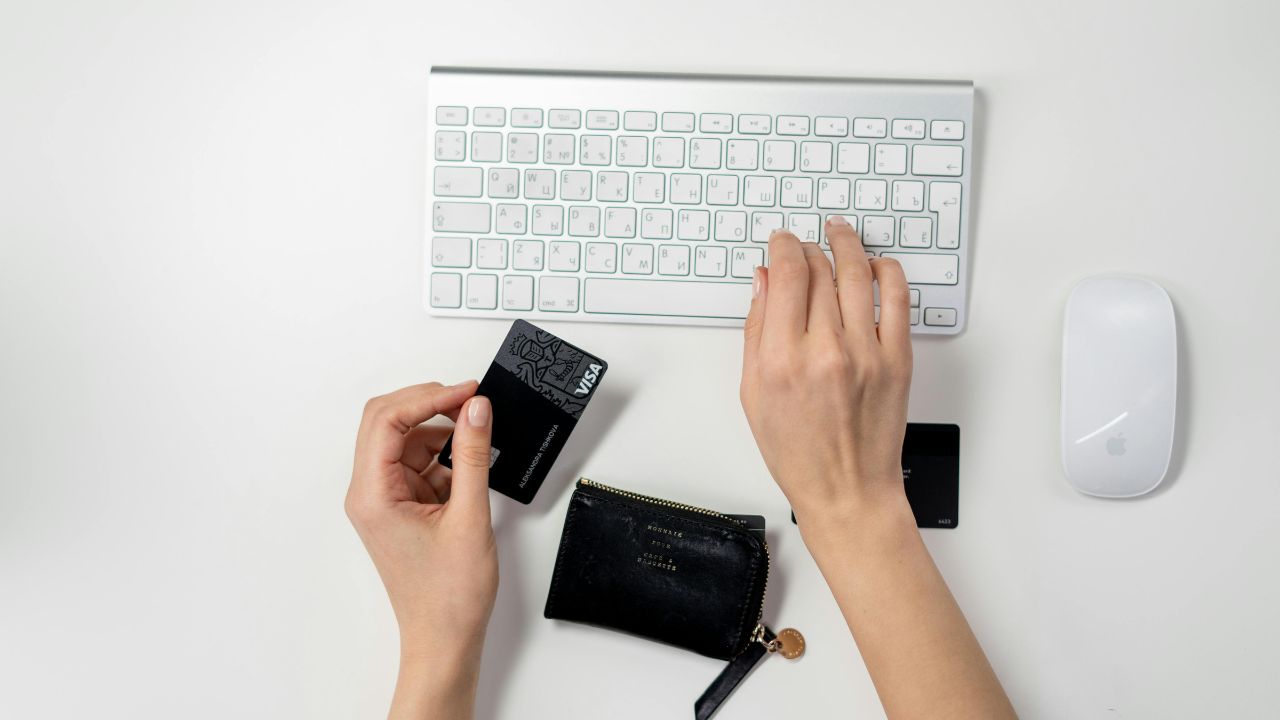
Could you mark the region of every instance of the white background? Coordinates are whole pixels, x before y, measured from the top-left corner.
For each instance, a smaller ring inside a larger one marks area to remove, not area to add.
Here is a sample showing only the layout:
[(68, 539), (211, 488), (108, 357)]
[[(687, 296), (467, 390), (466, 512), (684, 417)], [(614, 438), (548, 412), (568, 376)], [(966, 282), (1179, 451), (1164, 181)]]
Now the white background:
[[(381, 585), (341, 510), (359, 412), (366, 397), (429, 378), (453, 381), (482, 374), (505, 330), (505, 322), (429, 319), (419, 308), (428, 66), (440, 64), (974, 79), (978, 88), (970, 327), (960, 338), (918, 341), (910, 418), (958, 423), (963, 431), (960, 528), (925, 533), (929, 545), (1020, 712), (1028, 718), (1273, 718), (1280, 666), (1277, 383), (1280, 251), (1276, 171), (1280, 164), (1280, 7), (1273, 3), (1008, 2), (968, 6), (955, 1), (786, 3), (346, 2), (13, 2), (0, 5), (0, 717), (366, 718), (382, 715), (392, 687), (398, 642)], [(729, 511), (766, 513), (776, 560), (766, 618), (804, 630), (811, 650), (798, 664), (771, 659), (727, 705), (721, 718), (876, 717), (882, 712), (853, 644), (753, 447), (736, 402), (740, 334), (720, 329), (548, 324), (613, 363), (605, 386), (531, 509), (494, 497), (503, 575), (481, 683), (482, 718), (684, 718), (721, 663), (603, 631), (554, 623), (540, 617), (571, 479), (577, 475)], [(1057, 449), (1059, 335), (1064, 298), (1075, 280), (1100, 271), (1135, 271), (1160, 281), (1175, 300), (1181, 337), (1180, 438), (1167, 484), (1142, 500), (1113, 503), (1079, 496), (1062, 480)]]

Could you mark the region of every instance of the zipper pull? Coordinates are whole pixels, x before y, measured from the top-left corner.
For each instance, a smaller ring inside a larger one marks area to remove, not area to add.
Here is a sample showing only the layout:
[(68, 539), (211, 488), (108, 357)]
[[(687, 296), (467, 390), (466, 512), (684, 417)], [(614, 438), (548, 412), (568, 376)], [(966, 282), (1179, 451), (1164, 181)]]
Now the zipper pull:
[(740, 684), (765, 657), (775, 653), (792, 660), (800, 657), (804, 651), (804, 638), (798, 631), (788, 628), (776, 635), (760, 622), (755, 628), (746, 649), (731, 661), (695, 703), (695, 720), (709, 720)]

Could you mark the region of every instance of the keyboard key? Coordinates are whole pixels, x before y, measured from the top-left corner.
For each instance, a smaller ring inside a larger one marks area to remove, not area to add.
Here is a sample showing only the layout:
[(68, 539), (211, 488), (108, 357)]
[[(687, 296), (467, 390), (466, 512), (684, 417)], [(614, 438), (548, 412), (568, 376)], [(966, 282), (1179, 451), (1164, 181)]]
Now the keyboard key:
[(702, 175), (679, 173), (675, 173), (670, 176), (670, 203), (675, 204), (700, 204), (702, 195)]
[(764, 141), (764, 159), (763, 166), (765, 171), (781, 171), (790, 172), (795, 170), (795, 163), (796, 145), (794, 141)]
[(624, 114), (624, 120), (623, 125), (625, 130), (630, 131), (655, 131), (657, 124), (657, 116), (655, 112), (641, 111), (629, 111)]
[(962, 140), (964, 137), (964, 123), (960, 121), (935, 120), (930, 123), (930, 135), (933, 140)]
[(430, 278), (430, 286), (431, 306), (438, 308), (461, 308), (462, 284), (462, 276), (455, 273), (433, 273)]
[(619, 123), (619, 112), (612, 110), (589, 110), (587, 114), (587, 125), (588, 129), (599, 130), (614, 130), (618, 129)]
[(578, 271), (580, 258), (579, 254), (580, 246), (576, 241), (554, 241), (550, 243), (548, 262), (548, 269), (552, 271), (573, 272)]
[(723, 277), (727, 274), (728, 256), (728, 248), (717, 246), (700, 246), (695, 250), (694, 275), (705, 277)]
[(483, 269), (505, 269), (507, 265), (507, 254), (508, 244), (505, 239), (481, 239), (477, 241), (476, 267)]
[(467, 108), (458, 106), (439, 106), (436, 111), (436, 124), (454, 126), (467, 124)]
[(634, 174), (633, 201), (637, 203), (661, 203), (664, 199), (666, 175), (662, 173), (638, 172)]
[(924, 209), (924, 183), (917, 181), (894, 181), (892, 187), (892, 208), (897, 211), (918, 212)]
[(617, 244), (603, 242), (586, 243), (585, 252), (585, 270), (589, 273), (615, 273), (617, 268), (616, 262)]
[(467, 277), (467, 308), (492, 310), (497, 308), (498, 285), (498, 276), (490, 274), (472, 274)]
[(943, 285), (954, 285), (958, 284), (959, 260), (958, 255), (944, 254), (908, 253), (885, 252), (881, 256), (895, 259), (902, 265), (908, 281), (912, 285), (926, 284)]
[(815, 135), (830, 137), (844, 137), (848, 135), (849, 131), (849, 119), (845, 117), (817, 117), (815, 123)]
[(526, 228), (527, 206), (522, 204), (498, 204), (495, 209), (495, 232), (502, 234), (524, 234)]
[(882, 118), (854, 118), (853, 127), (853, 136), (859, 137), (882, 138), (886, 136), (886, 121)]
[(912, 152), (912, 173), (916, 175), (935, 176), (958, 176), (962, 174), (963, 164), (963, 147), (955, 145), (940, 146), (932, 145), (915, 145)]
[(808, 135), (810, 130), (810, 118), (806, 116), (779, 115), (777, 119), (777, 135), (792, 135), (797, 136)]
[(907, 146), (900, 144), (886, 144), (882, 143), (876, 145), (875, 154), (875, 170), (876, 174), (900, 175), (906, 173), (907, 163)]
[(813, 206), (813, 182), (812, 178), (790, 177), (784, 177), (781, 182), (780, 203), (783, 207), (798, 208), (806, 208)]
[(911, 307), (910, 310), (909, 321), (910, 319), (910, 325), (914, 326), (919, 324), (920, 320), (920, 309), (917, 307)]
[(783, 213), (777, 212), (752, 212), (751, 236), (751, 242), (766, 243), (773, 230), (783, 227), (785, 220)]
[(568, 235), (578, 237), (598, 237), (600, 233), (600, 208), (588, 206), (571, 206), (569, 210), (569, 218)]
[(903, 217), (901, 221), (901, 229), (899, 243), (901, 247), (926, 248), (932, 246), (932, 219), (925, 217)]
[(560, 199), (568, 201), (585, 201), (591, 199), (592, 177), (592, 172), (588, 170), (565, 170), (560, 172)]
[(678, 276), (688, 275), (690, 271), (690, 247), (686, 245), (661, 245), (658, 249), (658, 275)]
[(499, 162), (502, 157), (502, 134), (498, 132), (472, 132), (471, 137), (471, 158), (473, 162)]
[(690, 140), (689, 167), (696, 169), (719, 169), (721, 165), (721, 157), (722, 143), (721, 139), (705, 138), (695, 138)]
[(681, 240), (705, 241), (709, 239), (710, 212), (705, 210), (679, 210), (677, 236)]
[(756, 170), (758, 167), (759, 145), (757, 140), (743, 140), (731, 140), (727, 141), (726, 167), (731, 170)]
[(507, 161), (513, 163), (534, 163), (538, 161), (539, 137), (536, 133), (509, 133), (507, 147)]
[(553, 109), (549, 111), (548, 125), (550, 128), (563, 129), (577, 129), (582, 126), (581, 111), (576, 109)]
[(531, 230), (533, 235), (556, 236), (563, 234), (564, 207), (559, 205), (534, 205)]
[(733, 129), (733, 115), (729, 114), (707, 113), (703, 113), (700, 119), (700, 131), (706, 133), (730, 133)]
[(894, 218), (888, 216), (866, 215), (863, 220), (863, 228), (862, 237), (863, 245), (869, 247), (892, 247), (895, 243), (895, 235)]
[(923, 120), (917, 119), (894, 119), (892, 123), (892, 137), (902, 139), (923, 139), (925, 135), (925, 124)]
[(770, 207), (775, 204), (776, 178), (772, 176), (745, 176), (743, 183), (743, 205), (755, 207)]
[(647, 244), (628, 243), (623, 245), (622, 270), (623, 274), (639, 274), (648, 275), (653, 273), (653, 260), (654, 246)]
[(585, 165), (609, 165), (612, 160), (612, 137), (603, 135), (583, 135), (580, 139), (580, 164)]
[(466, 268), (471, 266), (471, 239), (462, 237), (432, 237), (432, 266), (437, 267)]
[(920, 290), (912, 288), (910, 291), (910, 306), (914, 308), (919, 307), (920, 303)]
[(519, 198), (518, 188), (519, 184), (519, 171), (513, 168), (498, 168), (489, 170), (487, 190), (488, 196), (492, 198)]
[(692, 132), (694, 129), (695, 117), (692, 113), (678, 112), (666, 112), (662, 114), (662, 130), (665, 132)]
[(435, 202), (433, 206), (432, 214), (433, 220), (433, 230), (439, 232), (480, 233), (487, 233), (490, 229), (490, 217), (491, 207), (488, 203)]
[(802, 142), (800, 150), (801, 161), (800, 167), (803, 172), (817, 172), (826, 173), (831, 171), (832, 153), (832, 144), (828, 142)]
[(641, 214), (641, 237), (647, 239), (672, 239), (674, 211), (667, 209), (645, 209)]
[(680, 168), (684, 166), (685, 139), (676, 137), (658, 137), (654, 139), (653, 158), (654, 167), (673, 168)]
[(535, 128), (542, 127), (543, 123), (543, 110), (536, 108), (513, 108), (511, 114), (511, 124), (513, 127), (530, 128)]
[(960, 237), (960, 213), (961, 183), (943, 181), (929, 183), (929, 210), (938, 214), (938, 228), (937, 247), (941, 249), (954, 249), (959, 247)]
[(848, 179), (838, 178), (823, 178), (818, 181), (817, 200), (817, 207), (827, 209), (848, 209), (850, 204), (850, 196), (851, 184)]
[(528, 311), (533, 309), (533, 299), (534, 281), (531, 276), (508, 275), (503, 278), (503, 310)]
[(575, 136), (568, 134), (547, 134), (544, 139), (544, 148), (543, 155), (545, 164), (572, 164), (574, 160), (574, 155), (576, 140)]
[(626, 201), (628, 193), (629, 173), (620, 171), (601, 171), (597, 173), (596, 194), (597, 200), (601, 202), (622, 202)]
[(579, 306), (578, 301), (579, 281), (577, 277), (557, 276), (543, 276), (538, 281), (539, 295), (538, 309), (543, 311), (556, 312), (577, 312)]
[(751, 283), (646, 280), (614, 278), (586, 278), (584, 292), (584, 310), (588, 313), (602, 313), (631, 315), (740, 319), (745, 318), (751, 299)]
[(437, 166), (434, 170), (434, 181), (433, 186), (435, 195), (442, 197), (481, 197), (483, 188), (484, 172), (481, 168), (463, 167)]
[(712, 174), (707, 177), (706, 203), (710, 205), (738, 205), (738, 175), (724, 175)]
[(924, 309), (924, 321), (926, 325), (935, 326), (956, 326), (957, 314), (955, 308), (940, 308), (930, 307)]
[(770, 133), (772, 127), (771, 116), (767, 115), (753, 114), (745, 114), (738, 117), (738, 131), (743, 134), (757, 134), (766, 135)]
[(462, 131), (437, 131), (435, 138), (435, 160), (440, 161), (460, 161), (465, 160), (466, 133)]
[[(732, 277), (741, 278), (753, 278), (755, 268), (764, 264), (764, 249), (752, 247), (736, 247), (731, 250), (730, 273)], [(745, 317), (745, 309), (742, 316)]]
[(861, 210), (884, 210), (886, 206), (887, 181), (867, 179), (855, 181), (854, 208)]
[(626, 208), (610, 207), (605, 210), (605, 216), (604, 233), (606, 237), (621, 238), (635, 238), (636, 208)]
[(617, 139), (617, 156), (616, 165), (623, 166), (642, 167), (648, 165), (648, 138), (641, 136), (622, 136)]
[(555, 198), (555, 170), (535, 170), (531, 169), (525, 171), (524, 176), (525, 192), (523, 196), (527, 199), (547, 200)]
[(742, 211), (716, 211), (715, 240), (722, 242), (743, 242), (746, 238), (747, 213)]
[(474, 114), (474, 123), (476, 126), (489, 127), (500, 127), (505, 125), (506, 115), (505, 109), (500, 107), (476, 107)]
[(536, 271), (543, 269), (544, 259), (544, 245), (542, 241), (536, 240), (515, 240), (514, 245), (512, 267), (517, 270)]
[(837, 172), (851, 174), (866, 174), (869, 170), (869, 162), (870, 146), (865, 143), (839, 143), (837, 154)]
[(801, 242), (818, 242), (821, 238), (821, 219), (819, 215), (807, 213), (788, 213), (786, 226)]

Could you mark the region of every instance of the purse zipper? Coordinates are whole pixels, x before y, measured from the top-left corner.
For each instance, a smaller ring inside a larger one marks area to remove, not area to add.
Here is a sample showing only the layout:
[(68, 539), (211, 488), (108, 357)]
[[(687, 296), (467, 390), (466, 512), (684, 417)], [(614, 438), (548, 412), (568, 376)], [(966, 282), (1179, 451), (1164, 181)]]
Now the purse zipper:
[[(623, 490), (599, 483), (584, 477), (579, 479), (578, 484), (602, 490), (635, 500), (664, 507), (673, 508), (706, 515), (729, 521), (741, 526), (742, 522), (721, 513), (704, 508), (676, 502)], [(777, 640), (765, 640), (765, 626), (762, 621), (768, 587), (768, 578), (771, 571), (771, 556), (767, 542), (762, 541), (766, 559), (766, 573), (756, 625), (750, 637), (750, 642), (759, 642), (770, 653), (778, 652), (781, 647)]]

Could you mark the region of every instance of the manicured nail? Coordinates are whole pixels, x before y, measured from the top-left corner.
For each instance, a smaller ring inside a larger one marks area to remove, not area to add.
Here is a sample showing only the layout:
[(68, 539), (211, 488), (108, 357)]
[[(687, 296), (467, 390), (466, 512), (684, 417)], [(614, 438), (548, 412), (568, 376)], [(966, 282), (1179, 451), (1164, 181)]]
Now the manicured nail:
[(758, 298), (760, 293), (761, 285), (761, 268), (758, 266), (753, 269), (753, 283), (752, 285), (753, 299)]
[(491, 405), (487, 398), (481, 396), (477, 396), (471, 400), (468, 409), (468, 421), (470, 425), (477, 428), (481, 428), (485, 427), (489, 424), (491, 416)]
[(842, 227), (847, 227), (849, 224), (846, 219), (839, 215), (833, 215), (828, 218), (828, 224), (833, 226)]

